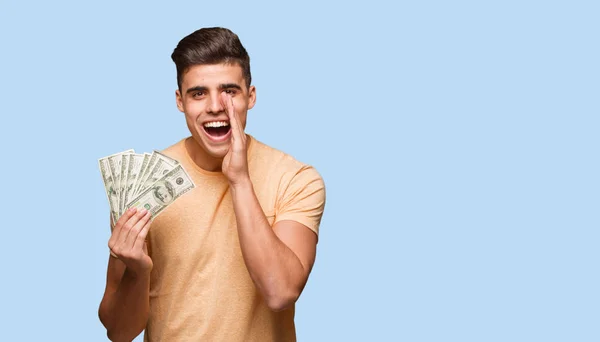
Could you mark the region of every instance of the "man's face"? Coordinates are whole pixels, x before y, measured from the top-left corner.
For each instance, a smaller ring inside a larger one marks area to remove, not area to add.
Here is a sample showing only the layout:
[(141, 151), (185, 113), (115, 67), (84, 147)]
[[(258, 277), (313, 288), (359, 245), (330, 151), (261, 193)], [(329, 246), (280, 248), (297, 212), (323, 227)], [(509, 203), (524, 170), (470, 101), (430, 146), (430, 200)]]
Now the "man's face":
[(235, 110), (241, 122), (242, 127), (246, 127), (247, 110), (253, 108), (256, 98), (254, 85), (248, 88), (242, 75), (242, 68), (237, 64), (217, 64), (215, 65), (195, 65), (188, 69), (183, 76), (181, 90), (177, 90), (176, 97), (178, 109), (185, 113), (187, 125), (196, 143), (212, 157), (223, 158), (227, 153), (231, 140), (231, 131), (230, 121), (226, 111), (226, 107), (221, 98), (221, 94), (225, 93), (231, 96)]

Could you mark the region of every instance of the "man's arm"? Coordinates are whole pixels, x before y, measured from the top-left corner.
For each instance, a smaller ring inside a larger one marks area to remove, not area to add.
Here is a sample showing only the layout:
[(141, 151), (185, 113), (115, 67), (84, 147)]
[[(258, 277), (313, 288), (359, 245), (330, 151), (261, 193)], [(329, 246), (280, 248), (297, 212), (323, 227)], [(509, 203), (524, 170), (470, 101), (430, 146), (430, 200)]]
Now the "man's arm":
[(145, 238), (151, 223), (149, 212), (132, 210), (124, 214), (118, 221), (109, 240), (109, 247), (114, 256), (110, 256), (108, 265), (106, 290), (99, 307), (99, 318), (107, 330), (107, 336), (112, 341), (131, 341), (143, 331), (147, 323), (149, 312), (149, 296), (150, 274), (152, 267), (152, 262), (147, 253), (147, 247), (145, 243)]
[(271, 227), (264, 214), (256, 196), (251, 183), (249, 179), (241, 184), (232, 185), (231, 190), (240, 244), (243, 256), (250, 275), (259, 290), (263, 295), (268, 306), (275, 311), (286, 309), (298, 299), (306, 283), (315, 260), (317, 239), (317, 235), (311, 230), (302, 224), (291, 220), (282, 220)]
[[(249, 175), (247, 161), (247, 138), (238, 115), (235, 111), (233, 99), (224, 93), (221, 96), (222, 104), (227, 110), (232, 132), (230, 148), (223, 161), (222, 168), (224, 175), (228, 178), (236, 219), (239, 239), (244, 260), (252, 280), (262, 294), (268, 306), (273, 310), (279, 311), (288, 307), (297, 300), (305, 285), (315, 260), (317, 237), (316, 233), (300, 222), (307, 222), (311, 219), (299, 220), (296, 216), (289, 220), (283, 219), (271, 227), (264, 214), (254, 191)], [(319, 219), (321, 207), (317, 204), (317, 210)], [(317, 189), (316, 194), (319, 199), (322, 193)]]

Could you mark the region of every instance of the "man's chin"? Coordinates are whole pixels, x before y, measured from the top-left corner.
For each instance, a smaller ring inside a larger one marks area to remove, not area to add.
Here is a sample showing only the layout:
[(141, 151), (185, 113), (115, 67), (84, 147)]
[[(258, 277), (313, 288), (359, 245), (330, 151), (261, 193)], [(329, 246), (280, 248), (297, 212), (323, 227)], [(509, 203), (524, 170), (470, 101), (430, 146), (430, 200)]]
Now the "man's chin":
[(207, 154), (216, 159), (222, 159), (226, 156), (227, 152), (228, 151), (218, 151), (206, 150)]
[(214, 158), (219, 159), (223, 159), (228, 152), (229, 148), (229, 144), (213, 144), (209, 142), (204, 142), (203, 146), (202, 147), (208, 155)]
[(219, 159), (223, 159), (227, 153), (230, 145), (230, 141), (223, 142), (219, 143), (215, 143), (209, 140), (204, 137), (193, 137), (193, 141), (195, 142), (196, 148), (199, 148), (204, 151), (205, 154), (211, 157)]

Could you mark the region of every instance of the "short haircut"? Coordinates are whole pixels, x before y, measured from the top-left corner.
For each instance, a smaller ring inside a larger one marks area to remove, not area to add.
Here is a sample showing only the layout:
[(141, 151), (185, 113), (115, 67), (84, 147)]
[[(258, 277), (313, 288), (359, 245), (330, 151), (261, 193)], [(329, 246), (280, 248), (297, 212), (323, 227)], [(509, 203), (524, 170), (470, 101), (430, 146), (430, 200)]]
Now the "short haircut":
[(217, 27), (211, 28), (202, 28), (190, 34), (182, 39), (172, 53), (171, 57), (176, 66), (177, 72), (177, 81), (180, 92), (184, 73), (191, 67), (195, 65), (234, 64), (238, 64), (242, 69), (242, 74), (246, 83), (246, 88), (251, 86), (250, 57), (239, 39), (239, 37), (229, 29)]

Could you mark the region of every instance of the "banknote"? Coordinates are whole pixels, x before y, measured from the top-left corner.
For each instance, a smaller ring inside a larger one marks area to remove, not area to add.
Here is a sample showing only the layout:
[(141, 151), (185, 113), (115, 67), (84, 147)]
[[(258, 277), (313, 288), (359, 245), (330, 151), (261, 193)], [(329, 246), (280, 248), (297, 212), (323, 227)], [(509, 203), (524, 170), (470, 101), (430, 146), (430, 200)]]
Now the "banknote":
[(115, 209), (118, 214), (120, 213), (120, 197), (121, 191), (120, 187), (121, 167), (123, 153), (115, 155), (108, 157), (109, 168), (112, 174), (113, 178), (113, 184), (116, 191), (117, 200), (116, 202), (117, 206)]
[[(195, 187), (194, 183), (181, 164), (176, 160), (158, 151), (140, 154), (131, 149), (98, 159), (98, 162), (108, 202), (112, 220), (114, 225), (126, 210), (130, 208), (135, 201), (139, 202), (141, 197), (145, 202), (142, 207), (152, 206), (153, 215), (160, 213), (177, 198)], [(153, 203), (149, 198), (155, 198)]]
[[(156, 164), (160, 162), (161, 165), (166, 168), (170, 171), (176, 165), (180, 163), (158, 151), (153, 151), (147, 164), (144, 169), (144, 173), (142, 175), (137, 181), (134, 187), (135, 189), (133, 194), (134, 196), (140, 193), (143, 188), (148, 185), (147, 182), (150, 177), (155, 176), (152, 173), (155, 169)], [(158, 178), (152, 177), (156, 180)]]
[(144, 153), (144, 156), (140, 170), (133, 185), (131, 192), (130, 198), (133, 198), (137, 192), (137, 190), (139, 183), (143, 177), (146, 170), (149, 162), (151, 158), (152, 154), (148, 153)]
[(151, 185), (170, 171), (176, 166), (172, 165), (167, 161), (159, 159), (155, 164), (151, 171), (149, 172), (148, 176), (141, 188), (145, 188)]
[[(100, 170), (102, 177), (105, 190), (111, 213), (111, 218), (114, 223), (119, 215), (118, 188), (115, 177), (115, 173), (113, 171), (109, 162), (109, 160), (114, 160), (118, 159), (121, 155), (129, 153), (134, 153), (134, 150), (128, 150), (122, 152), (105, 157), (98, 160)], [(113, 167), (114, 169), (114, 162)]]
[(190, 190), (195, 188), (195, 184), (185, 171), (182, 165), (178, 165), (168, 172), (150, 186), (145, 188), (139, 195), (128, 203), (125, 210), (134, 207), (140, 209), (144, 208), (149, 211), (153, 217), (157, 216), (166, 208), (178, 198)]
[(125, 177), (125, 187), (123, 199), (123, 203), (128, 203), (128, 200), (132, 197), (133, 193), (133, 186), (138, 176), (142, 166), (143, 160), (145, 156), (144, 154), (134, 154), (129, 155), (127, 170), (127, 173)]
[(108, 161), (106, 160), (99, 160), (99, 165), (107, 198), (109, 205), (111, 215), (111, 219), (114, 224), (116, 217), (119, 215), (116, 209), (118, 205), (116, 189), (115, 188), (112, 173), (109, 168)]
[(119, 187), (120, 192), (119, 197), (119, 212), (122, 213), (124, 205), (124, 199), (127, 186), (127, 181), (126, 177), (128, 173), (128, 169), (129, 161), (131, 154), (123, 154), (121, 157), (119, 177), (118, 176), (120, 182)]

